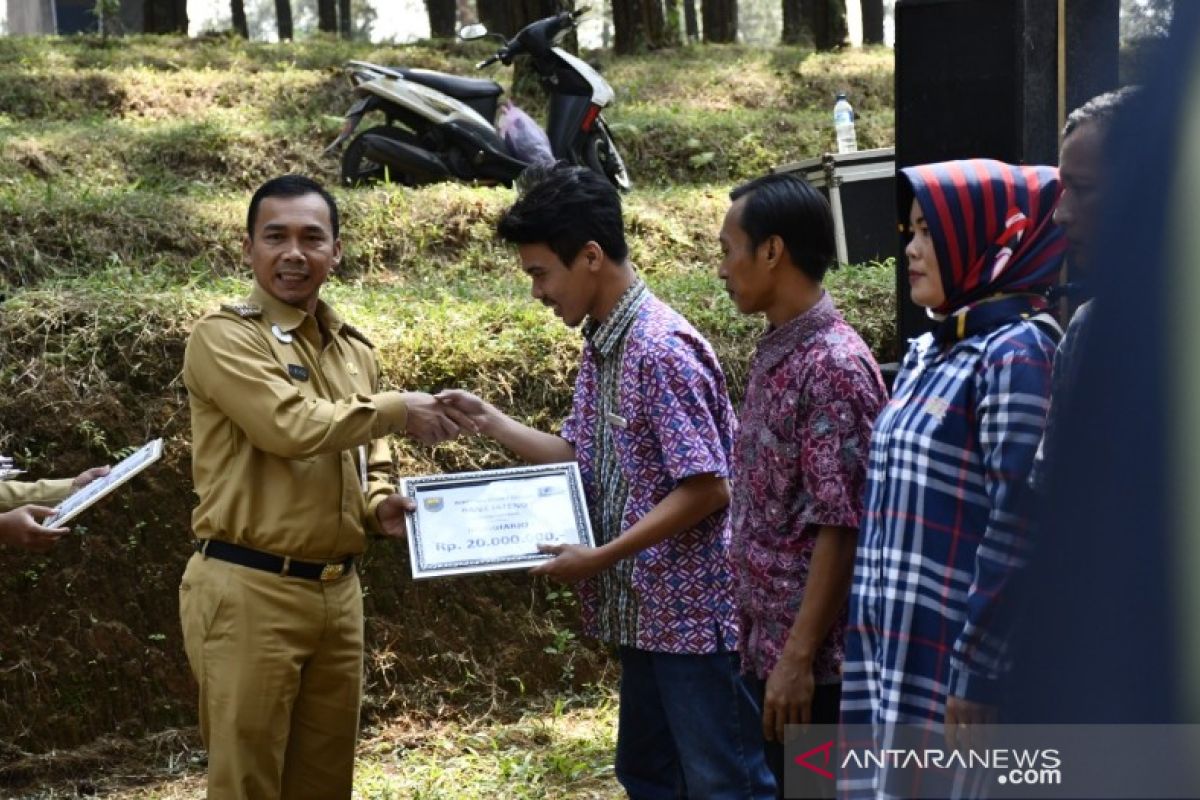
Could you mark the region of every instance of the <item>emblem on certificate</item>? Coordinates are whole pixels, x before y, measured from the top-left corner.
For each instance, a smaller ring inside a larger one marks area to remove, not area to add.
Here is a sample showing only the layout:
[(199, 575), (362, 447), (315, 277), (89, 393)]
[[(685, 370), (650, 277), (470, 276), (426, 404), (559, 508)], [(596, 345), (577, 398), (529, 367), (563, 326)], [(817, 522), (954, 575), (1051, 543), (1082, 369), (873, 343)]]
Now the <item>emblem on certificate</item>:
[(567, 463), (401, 479), (400, 493), (416, 502), (416, 511), (408, 515), (408, 539), (414, 579), (528, 568), (552, 557), (537, 550), (539, 544), (575, 544), (595, 546), (577, 463)]

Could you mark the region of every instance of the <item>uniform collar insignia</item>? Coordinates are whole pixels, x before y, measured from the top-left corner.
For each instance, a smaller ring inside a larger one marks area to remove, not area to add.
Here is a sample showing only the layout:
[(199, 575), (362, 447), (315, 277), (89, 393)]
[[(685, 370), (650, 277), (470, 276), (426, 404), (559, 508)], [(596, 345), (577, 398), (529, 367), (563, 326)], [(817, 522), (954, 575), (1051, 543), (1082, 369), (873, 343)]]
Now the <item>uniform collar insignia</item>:
[(228, 312), (235, 314), (243, 318), (252, 318), (262, 316), (262, 308), (254, 304), (245, 302), (238, 303), (225, 303), (221, 304), (221, 309)]

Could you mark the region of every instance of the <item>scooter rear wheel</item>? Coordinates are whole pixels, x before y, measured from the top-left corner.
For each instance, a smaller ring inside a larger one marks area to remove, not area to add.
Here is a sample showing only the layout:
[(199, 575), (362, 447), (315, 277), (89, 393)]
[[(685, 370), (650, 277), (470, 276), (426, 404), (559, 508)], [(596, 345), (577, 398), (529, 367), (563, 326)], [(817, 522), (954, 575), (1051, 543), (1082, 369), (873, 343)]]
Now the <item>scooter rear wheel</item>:
[(605, 177), (621, 191), (626, 192), (631, 189), (632, 183), (624, 161), (616, 147), (603, 120), (599, 120), (595, 131), (588, 137), (583, 146), (583, 154), (585, 163), (588, 168)]
[(377, 183), (396, 183), (408, 186), (413, 186), (419, 183), (413, 176), (399, 171), (392, 167), (376, 163), (368, 158), (365, 153), (364, 136), (373, 135), (389, 138), (412, 145), (419, 145), (418, 137), (410, 131), (389, 125), (380, 125), (368, 129), (357, 135), (347, 146), (343, 154), (341, 165), (341, 183), (346, 186), (359, 186)]

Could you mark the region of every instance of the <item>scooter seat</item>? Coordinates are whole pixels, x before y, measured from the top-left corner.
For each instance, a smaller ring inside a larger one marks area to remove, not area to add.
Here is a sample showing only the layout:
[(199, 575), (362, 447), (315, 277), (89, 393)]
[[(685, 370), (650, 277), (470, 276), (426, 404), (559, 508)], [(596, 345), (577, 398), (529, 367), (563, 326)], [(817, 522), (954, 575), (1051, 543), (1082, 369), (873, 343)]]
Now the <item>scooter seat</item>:
[(466, 78), (429, 70), (411, 68), (397, 70), (407, 79), (459, 99), (473, 99), (495, 97), (503, 93), (503, 89), (495, 80)]

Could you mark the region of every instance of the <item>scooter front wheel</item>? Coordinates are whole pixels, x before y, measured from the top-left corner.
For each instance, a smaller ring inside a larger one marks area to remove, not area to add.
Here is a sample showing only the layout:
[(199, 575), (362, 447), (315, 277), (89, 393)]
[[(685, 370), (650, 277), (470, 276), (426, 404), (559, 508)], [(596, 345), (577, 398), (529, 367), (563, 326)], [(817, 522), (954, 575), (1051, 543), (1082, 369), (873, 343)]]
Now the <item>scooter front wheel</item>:
[(588, 168), (607, 178), (617, 188), (623, 192), (630, 191), (632, 184), (624, 160), (617, 149), (606, 126), (602, 120), (598, 120), (596, 130), (584, 141), (583, 152), (584, 162)]
[(367, 129), (355, 137), (347, 146), (343, 154), (341, 165), (341, 183), (346, 186), (360, 186), (375, 183), (396, 183), (412, 187), (420, 182), (415, 177), (388, 165), (376, 163), (366, 155), (364, 137), (370, 135), (385, 137), (410, 145), (419, 146), (418, 137), (410, 131), (389, 125), (381, 125)]

